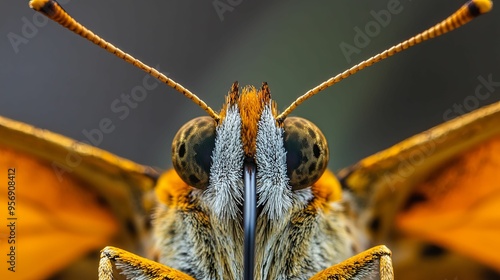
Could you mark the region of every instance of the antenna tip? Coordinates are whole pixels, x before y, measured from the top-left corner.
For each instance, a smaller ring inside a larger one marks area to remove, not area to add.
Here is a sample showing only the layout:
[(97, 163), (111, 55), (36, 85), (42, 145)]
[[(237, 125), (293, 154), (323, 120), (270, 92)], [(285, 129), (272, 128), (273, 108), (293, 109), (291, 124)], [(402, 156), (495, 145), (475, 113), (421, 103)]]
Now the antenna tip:
[(468, 6), (469, 10), (473, 16), (477, 16), (488, 12), (492, 10), (493, 4), (494, 3), (490, 0), (472, 0), (466, 4)]
[(38, 11), (42, 9), (47, 3), (49, 1), (45, 0), (31, 0), (29, 3), (30, 8), (31, 8)]
[(48, 17), (52, 19), (52, 18), (57, 12), (56, 7), (61, 7), (57, 5), (59, 4), (53, 0), (31, 0), (29, 3), (30, 8), (34, 9), (36, 11), (40, 12)]

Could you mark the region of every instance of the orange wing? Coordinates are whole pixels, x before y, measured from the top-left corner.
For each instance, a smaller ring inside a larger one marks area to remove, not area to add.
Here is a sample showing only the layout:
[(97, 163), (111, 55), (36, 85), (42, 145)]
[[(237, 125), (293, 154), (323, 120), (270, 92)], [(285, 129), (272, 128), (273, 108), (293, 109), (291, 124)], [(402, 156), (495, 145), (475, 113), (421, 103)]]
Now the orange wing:
[(372, 238), (372, 243), (386, 243), (394, 252), (395, 276), (402, 276), (406, 279), (488, 279), (500, 271), (500, 191), (500, 103), (496, 103), (448, 122), (408, 139), (386, 150), (362, 160), (357, 164), (340, 172), (339, 176), (345, 189), (354, 193), (356, 204), (360, 208), (359, 217), (361, 224)]
[[(109, 153), (50, 132), (35, 128), (29, 125), (0, 117), (0, 175), (5, 194), (0, 195), (1, 215), (3, 223), (7, 222), (13, 227), (0, 226), (0, 251), (3, 255), (11, 252), (10, 246), (15, 246), (15, 263), (3, 263), (0, 273), (0, 279), (44, 279), (55, 274), (72, 279), (88, 279), (97, 277), (98, 258), (97, 251), (108, 245), (114, 245), (137, 252), (148, 245), (138, 242), (148, 237), (149, 212), (153, 204), (147, 195), (153, 189), (157, 176), (154, 170), (117, 157)], [(15, 198), (7, 195), (8, 169), (15, 170)], [(15, 207), (11, 213), (7, 211), (8, 201)], [(12, 272), (7, 269), (12, 266), (16, 272)]]

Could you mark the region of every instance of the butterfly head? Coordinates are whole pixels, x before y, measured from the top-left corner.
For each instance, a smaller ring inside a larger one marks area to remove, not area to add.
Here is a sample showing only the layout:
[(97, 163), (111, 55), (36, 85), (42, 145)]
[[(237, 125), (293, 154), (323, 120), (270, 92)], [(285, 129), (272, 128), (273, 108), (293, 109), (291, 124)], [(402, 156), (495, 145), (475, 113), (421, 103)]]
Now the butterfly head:
[(276, 118), (278, 114), (276, 104), (271, 98), (270, 90), (265, 82), (260, 90), (250, 86), (239, 89), (238, 83), (233, 83), (219, 116), (219, 122), (208, 116), (194, 119), (184, 125), (175, 136), (172, 147), (172, 156), (174, 167), (181, 178), (190, 186), (204, 190), (206, 201), (217, 216), (221, 219), (231, 218), (236, 220), (240, 217), (243, 200), (243, 169), (245, 164), (251, 162), (257, 166), (256, 178), (257, 204), (260, 212), (273, 220), (278, 219), (284, 215), (291, 206), (292, 192), (309, 187), (322, 175), (328, 163), (329, 153), (326, 138), (316, 126), (303, 118), (289, 117), (281, 121)]

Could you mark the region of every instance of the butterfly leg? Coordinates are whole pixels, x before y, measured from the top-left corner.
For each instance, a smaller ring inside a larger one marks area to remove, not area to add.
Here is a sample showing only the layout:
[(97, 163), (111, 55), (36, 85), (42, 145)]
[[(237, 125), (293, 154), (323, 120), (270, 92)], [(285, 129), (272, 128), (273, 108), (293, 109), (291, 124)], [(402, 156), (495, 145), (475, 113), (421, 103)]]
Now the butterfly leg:
[(340, 263), (330, 267), (314, 275), (310, 280), (330, 279), (341, 280), (368, 279), (394, 280), (391, 256), (391, 251), (386, 246), (382, 245), (371, 248)]
[(107, 246), (101, 251), (98, 274), (99, 276), (99, 280), (113, 280), (113, 264), (129, 279), (172, 280), (195, 280), (192, 277), (184, 273), (169, 267), (145, 258), (136, 255), (121, 249), (109, 246)]

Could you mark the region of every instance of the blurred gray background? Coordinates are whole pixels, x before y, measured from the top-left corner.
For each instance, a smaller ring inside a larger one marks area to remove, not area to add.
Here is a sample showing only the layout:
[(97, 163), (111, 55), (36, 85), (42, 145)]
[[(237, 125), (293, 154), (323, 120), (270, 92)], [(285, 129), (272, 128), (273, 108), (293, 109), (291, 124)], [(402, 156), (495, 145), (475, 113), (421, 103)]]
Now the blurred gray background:
[[(396, 1), (232, 1), (236, 6), (219, 16), (213, 4), (227, 1), (130, 1), (64, 0), (64, 8), (77, 19), (95, 32), (148, 64), (159, 65), (161, 70), (197, 94), (218, 111), (231, 84), (236, 79), (242, 84), (260, 86), (262, 81), (268, 81), (273, 96), (282, 110), (301, 94), (337, 73), (434, 24), (458, 8), (464, 1), (400, 1), (398, 14), (393, 14), (387, 25), (377, 30), (367, 45), (346, 59), (339, 46), (343, 42), (354, 46), (355, 28), (363, 29), (374, 22), (372, 11), (378, 12)], [(80, 140), (86, 139), (82, 131), (98, 128), (100, 120), (108, 117), (115, 127), (113, 132), (105, 134), (99, 147), (140, 163), (162, 168), (171, 167), (170, 152), (172, 138), (183, 123), (205, 113), (188, 99), (166, 86), (157, 86), (122, 120), (124, 110), (117, 113), (110, 109), (114, 101), (121, 106), (120, 96), (143, 84), (145, 74), (52, 22), (45, 22), (28, 7), (28, 1), (10, 1), (0, 12), (0, 115), (29, 123)], [(449, 34), (421, 45), (366, 70), (317, 95), (303, 104), (294, 113), (315, 122), (328, 138), (332, 155), (330, 167), (337, 170), (444, 121), (442, 115), (456, 104), (465, 104), (470, 109), (500, 100), (500, 86), (484, 100), (474, 99), (475, 88), (480, 85), (479, 76), (500, 82), (500, 6), (492, 12)]]

